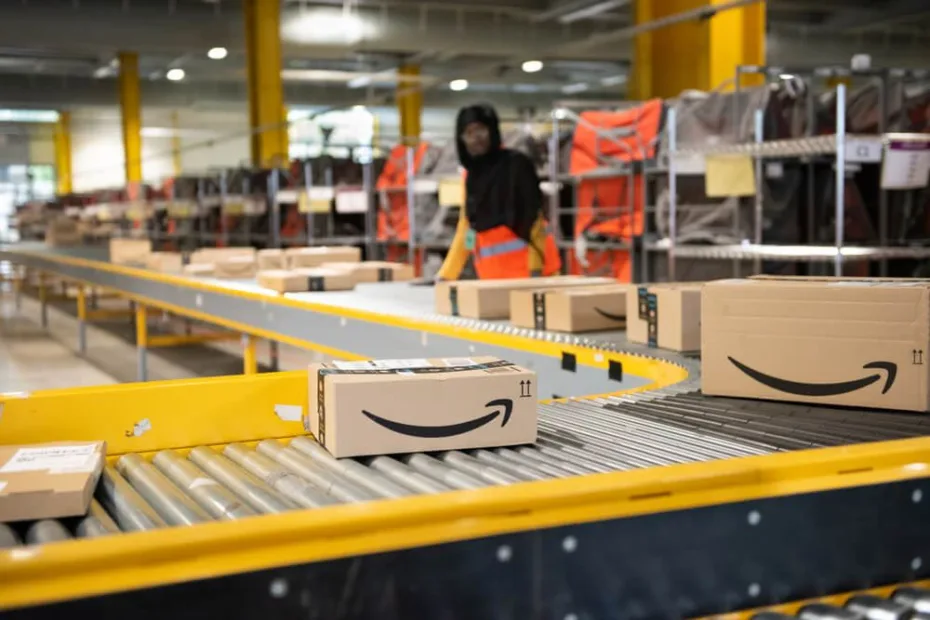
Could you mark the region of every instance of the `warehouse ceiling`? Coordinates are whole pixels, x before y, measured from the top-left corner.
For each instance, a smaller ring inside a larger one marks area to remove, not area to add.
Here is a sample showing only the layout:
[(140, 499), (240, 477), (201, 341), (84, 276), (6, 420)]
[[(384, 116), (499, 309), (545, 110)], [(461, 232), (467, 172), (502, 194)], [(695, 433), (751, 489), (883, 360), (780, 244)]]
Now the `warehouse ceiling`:
[[(450, 107), (480, 97), (521, 106), (547, 105), (558, 98), (621, 98), (631, 59), (632, 0), (296, 0), (283, 2), (282, 27), (285, 86), (289, 105), (346, 105), (390, 101), (394, 85), (394, 71), (403, 61), (421, 64), (427, 104)], [(0, 105), (58, 107), (115, 103), (116, 52), (127, 49), (139, 53), (146, 106), (205, 106), (242, 103), (245, 99), (245, 63), (241, 0), (5, 0), (0, 3)], [(925, 0), (769, 0), (769, 63), (797, 67), (847, 63), (854, 53), (871, 52), (874, 65), (917, 68), (930, 66), (930, 4)], [(545, 66), (539, 72), (527, 73), (520, 68), (525, 60), (542, 60)], [(207, 50), (213, 47), (225, 47), (229, 54), (221, 60), (208, 59)], [(449, 82), (467, 78), (470, 87), (464, 92), (450, 92)], [(182, 68), (186, 77), (177, 83), (165, 80), (167, 70)]]

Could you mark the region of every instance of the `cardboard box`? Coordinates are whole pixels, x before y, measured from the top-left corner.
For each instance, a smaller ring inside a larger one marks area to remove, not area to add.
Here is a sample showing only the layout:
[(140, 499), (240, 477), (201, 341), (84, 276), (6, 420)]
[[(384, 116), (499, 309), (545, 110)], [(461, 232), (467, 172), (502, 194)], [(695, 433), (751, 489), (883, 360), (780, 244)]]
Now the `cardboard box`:
[(536, 373), (493, 357), (478, 357), (473, 359), (391, 360), (364, 362), (336, 362), (310, 365), (309, 409), (304, 418), (305, 428), (335, 457), (345, 457), (502, 446), (533, 443), (537, 436), (537, 387)]
[(282, 293), (297, 292), (347, 290), (354, 288), (355, 284), (351, 274), (343, 270), (322, 268), (307, 268), (309, 269), (261, 271), (257, 274), (257, 281), (260, 286)]
[(653, 347), (684, 352), (699, 351), (701, 346), (701, 297), (702, 283), (664, 283), (632, 286), (626, 301), (627, 338), (630, 342), (644, 344)]
[(258, 251), (256, 257), (258, 271), (275, 270), (286, 269), (286, 263), (284, 250), (278, 249), (264, 249)]
[(221, 259), (214, 263), (214, 277), (218, 278), (235, 279), (247, 279), (254, 278), (257, 272), (257, 266), (254, 256), (240, 255)]
[(614, 278), (599, 278), (579, 276), (554, 276), (549, 277), (490, 280), (453, 281), (437, 283), (435, 287), (436, 313), (478, 319), (507, 319), (510, 315), (510, 292), (516, 290), (554, 288), (603, 284), (617, 284)]
[(230, 258), (241, 257), (247, 257), (254, 260), (256, 255), (256, 250), (251, 247), (232, 247), (230, 248), (205, 248), (197, 250), (190, 255), (189, 264), (213, 264)]
[(213, 277), (215, 270), (215, 265), (207, 263), (191, 263), (183, 267), (182, 273), (186, 275), (197, 277)]
[(146, 268), (165, 273), (182, 273), (184, 267), (182, 254), (174, 252), (153, 252), (146, 256)]
[(323, 263), (323, 267), (343, 270), (349, 272), (356, 283), (367, 283), (397, 281), (411, 281), (415, 276), (414, 268), (409, 264), (380, 261), (365, 261), (363, 262), (339, 262)]
[(106, 446), (104, 442), (56, 442), (51, 443), (28, 445), (0, 445), (0, 522), (44, 519), (83, 515), (87, 512), (96, 484), (105, 462)]
[(702, 364), (702, 389), (707, 394), (925, 412), (928, 408), (928, 375), (930, 347), (930, 282), (914, 280), (828, 279), (780, 279), (724, 280), (707, 284), (703, 293)]
[(626, 323), (626, 296), (631, 287), (625, 284), (605, 284), (588, 287), (575, 287), (548, 289), (515, 290), (510, 292), (510, 322), (516, 326), (539, 330), (548, 330), (575, 333), (624, 328)]
[(109, 252), (110, 262), (116, 264), (127, 265), (144, 266), (146, 262), (146, 258), (151, 252), (151, 241), (146, 239), (113, 238), (109, 240)]
[(316, 247), (290, 248), (285, 251), (288, 268), (318, 267), (326, 263), (340, 262), (345, 263), (356, 263), (361, 261), (361, 249), (351, 246), (341, 246), (339, 247)]

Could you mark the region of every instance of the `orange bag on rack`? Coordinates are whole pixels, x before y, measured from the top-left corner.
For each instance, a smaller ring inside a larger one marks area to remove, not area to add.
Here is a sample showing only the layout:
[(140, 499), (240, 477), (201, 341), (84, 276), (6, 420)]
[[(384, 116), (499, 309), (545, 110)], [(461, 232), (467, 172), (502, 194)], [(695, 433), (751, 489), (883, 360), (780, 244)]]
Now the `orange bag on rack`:
[[(618, 112), (592, 111), (582, 113), (574, 134), (570, 162), (570, 174), (580, 175), (605, 166), (607, 162), (640, 162), (654, 158), (656, 151), (656, 137), (660, 129), (663, 109), (662, 99), (654, 99), (634, 108)], [(575, 225), (575, 237), (587, 234), (607, 237), (629, 242), (643, 232), (643, 176), (635, 173), (632, 177), (632, 206), (630, 202), (630, 176), (581, 179), (577, 186), (577, 215)], [(631, 281), (629, 253), (623, 250), (589, 250), (586, 259), (589, 264), (586, 269), (573, 256), (569, 263), (571, 273), (609, 273), (623, 281)], [(598, 133), (614, 133), (609, 138)]]
[[(407, 173), (406, 146), (398, 145), (391, 150), (384, 167), (377, 181), (376, 188), (379, 194), (378, 198), (378, 223), (377, 238), (382, 241), (409, 241), (408, 203), (406, 190), (407, 184)], [(414, 171), (419, 172), (424, 157), (429, 147), (429, 143), (421, 142), (416, 149), (414, 155)], [(382, 203), (380, 195), (386, 192), (386, 206)]]

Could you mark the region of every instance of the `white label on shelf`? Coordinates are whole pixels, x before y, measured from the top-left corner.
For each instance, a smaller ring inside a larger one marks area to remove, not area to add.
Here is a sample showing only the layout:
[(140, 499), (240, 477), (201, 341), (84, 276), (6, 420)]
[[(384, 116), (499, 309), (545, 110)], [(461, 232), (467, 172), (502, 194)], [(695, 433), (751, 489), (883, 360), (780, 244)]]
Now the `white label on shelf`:
[(432, 179), (414, 179), (413, 187), (414, 193), (434, 193), (438, 191), (439, 185), (439, 181)]
[(333, 187), (323, 186), (312, 186), (307, 189), (307, 194), (310, 200), (331, 200), (334, 198), (335, 192)]
[(5, 473), (48, 470), (52, 472), (86, 472), (94, 470), (100, 455), (96, 443), (78, 446), (52, 446), (36, 448), (20, 448), (14, 455), (0, 470)]
[(845, 145), (845, 159), (850, 162), (867, 163), (877, 163), (882, 161), (882, 141), (878, 138), (847, 137)]
[(927, 139), (917, 140), (900, 140), (890, 139), (886, 145), (885, 156), (882, 170), (881, 187), (885, 189), (913, 189), (926, 187), (930, 178), (930, 135)]
[(368, 197), (365, 191), (341, 191), (336, 193), (335, 198), (335, 209), (337, 213), (366, 213), (368, 209)]
[(705, 158), (703, 154), (695, 153), (675, 153), (673, 156), (674, 159), (675, 173), (679, 175), (701, 175), (705, 174), (706, 168)]
[(283, 190), (279, 190), (276, 197), (279, 203), (296, 203), (298, 198), (298, 191), (291, 189), (287, 189)]
[(782, 162), (778, 161), (765, 162), (765, 178), (770, 179), (782, 179), (784, 176), (784, 167)]

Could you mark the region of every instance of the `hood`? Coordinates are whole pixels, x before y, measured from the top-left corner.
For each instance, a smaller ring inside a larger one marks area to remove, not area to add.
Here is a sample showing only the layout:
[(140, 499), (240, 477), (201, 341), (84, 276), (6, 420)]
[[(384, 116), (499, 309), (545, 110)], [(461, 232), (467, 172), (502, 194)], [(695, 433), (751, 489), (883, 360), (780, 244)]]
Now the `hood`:
[[(456, 145), (458, 157), (461, 164), (466, 170), (472, 168), (481, 159), (494, 157), (500, 151), (502, 143), (499, 118), (494, 108), (487, 104), (477, 104), (460, 109), (456, 121)], [(473, 122), (480, 122), (489, 128), (491, 145), (488, 154), (480, 158), (474, 158), (469, 155), (461, 136), (466, 126)]]

